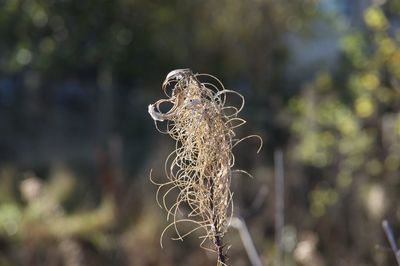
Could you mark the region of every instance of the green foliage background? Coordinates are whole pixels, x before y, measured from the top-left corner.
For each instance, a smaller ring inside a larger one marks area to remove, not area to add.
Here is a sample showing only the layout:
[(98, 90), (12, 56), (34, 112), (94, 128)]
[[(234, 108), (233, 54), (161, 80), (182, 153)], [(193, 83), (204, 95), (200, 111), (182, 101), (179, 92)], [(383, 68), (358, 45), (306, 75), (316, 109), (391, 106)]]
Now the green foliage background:
[[(387, 243), (380, 224), (386, 218), (400, 235), (400, 71), (400, 1), (332, 1), (328, 1), (306, 0), (211, 1), (71, 0), (3, 0), (0, 6), (0, 265), (212, 265), (214, 258), (196, 246), (196, 239), (189, 239), (183, 244), (167, 240), (165, 250), (160, 248), (158, 238), (166, 223), (154, 200), (155, 189), (147, 179), (151, 167), (156, 175), (163, 176), (163, 162), (173, 144), (157, 134), (147, 113), (147, 105), (161, 97), (160, 85), (166, 74), (173, 69), (190, 67), (196, 72), (211, 73), (220, 78), (226, 86), (243, 94), (248, 102), (242, 116), (248, 121), (247, 128), (238, 134), (259, 133), (266, 143), (260, 156), (254, 156), (257, 144), (250, 141), (237, 149), (238, 166), (255, 175), (254, 181), (237, 175), (232, 185), (235, 196), (235, 214), (244, 217), (262, 260), (272, 266), (277, 250), (274, 241), (274, 177), (273, 154), (276, 149), (284, 150), (286, 181), (284, 243), (285, 265), (394, 265), (394, 255), (386, 251)], [(319, 38), (326, 27), (331, 32), (336, 54), (321, 62), (293, 64), (293, 60), (298, 54), (312, 58), (317, 48), (323, 51), (330, 49)], [(231, 245), (229, 265), (250, 265), (236, 230), (232, 229), (226, 238)], [(298, 49), (292, 36), (307, 44), (315, 44), (313, 49)]]

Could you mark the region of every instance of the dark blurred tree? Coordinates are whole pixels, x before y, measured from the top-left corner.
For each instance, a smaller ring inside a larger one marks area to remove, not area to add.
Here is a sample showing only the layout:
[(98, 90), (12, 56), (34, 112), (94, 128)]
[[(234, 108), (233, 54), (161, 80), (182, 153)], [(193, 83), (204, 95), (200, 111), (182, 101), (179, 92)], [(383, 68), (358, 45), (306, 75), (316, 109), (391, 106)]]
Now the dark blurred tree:
[[(288, 54), (284, 38), (288, 31), (297, 31), (307, 26), (307, 20), (318, 15), (317, 0), (280, 1), (268, 0), (247, 2), (238, 0), (228, 1), (190, 1), (176, 0), (170, 1), (98, 0), (79, 1), (73, 0), (8, 0), (1, 3), (0, 19), (0, 82), (9, 84), (1, 92), (13, 101), (0, 115), (3, 127), (0, 131), (2, 151), (9, 150), (7, 158), (19, 158), (21, 151), (9, 143), (23, 140), (42, 148), (41, 139), (62, 143), (66, 141), (70, 143), (85, 138), (102, 146), (115, 134), (122, 135), (124, 143), (130, 142), (126, 147), (136, 147), (127, 152), (132, 156), (142, 153), (144, 145), (134, 142), (140, 139), (145, 142), (148, 137), (145, 118), (148, 95), (159, 90), (160, 82), (169, 71), (176, 68), (191, 67), (194, 71), (217, 74), (227, 85), (243, 93), (250, 103), (249, 112), (256, 114), (249, 118), (272, 133), (277, 127), (273, 114), (284, 107), (286, 94), (284, 72)], [(273, 137), (285, 139), (278, 129)], [(72, 137), (67, 139), (52, 137), (58, 134)], [(26, 154), (34, 148), (26, 148)], [(34, 155), (39, 159), (46, 155)]]
[(274, 1), (268, 0), (248, 2), (238, 1), (152, 1), (102, 0), (98, 1), (12, 0), (3, 2), (3, 7), (0, 11), (1, 63), (1, 72), (6, 73), (16, 73), (28, 67), (58, 77), (76, 72), (82, 75), (91, 75), (104, 65), (111, 67), (118, 76), (128, 81), (133, 78), (145, 79), (157, 72), (163, 75), (174, 67), (190, 67), (203, 71), (227, 73), (227, 77), (234, 77), (239, 74), (251, 79), (257, 87), (264, 88), (285, 63), (285, 48), (281, 38), (285, 32), (293, 26), (293, 21), (300, 21), (310, 15), (310, 10), (316, 10), (316, 1)]

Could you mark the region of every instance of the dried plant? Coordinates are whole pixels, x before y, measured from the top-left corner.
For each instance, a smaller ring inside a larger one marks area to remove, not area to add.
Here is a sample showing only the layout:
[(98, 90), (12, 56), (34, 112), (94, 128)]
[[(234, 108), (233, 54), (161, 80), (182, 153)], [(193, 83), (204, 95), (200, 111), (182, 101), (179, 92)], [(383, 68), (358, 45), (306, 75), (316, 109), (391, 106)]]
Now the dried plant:
[[(243, 109), (244, 99), (242, 95), (234, 91), (225, 89), (222, 83), (216, 78), (207, 74), (193, 74), (190, 69), (181, 69), (170, 72), (163, 83), (162, 88), (168, 98), (160, 100), (150, 105), (148, 110), (156, 125), (157, 130), (162, 133), (169, 134), (176, 142), (175, 150), (167, 157), (165, 164), (165, 171), (168, 181), (164, 183), (156, 183), (150, 175), (150, 180), (158, 186), (156, 199), (159, 205), (167, 211), (167, 219), (172, 221), (163, 231), (160, 241), (162, 247), (162, 240), (164, 233), (173, 226), (177, 234), (176, 240), (182, 240), (186, 236), (198, 230), (203, 230), (204, 234), (200, 236), (201, 242), (200, 247), (216, 252), (218, 256), (218, 265), (226, 265), (226, 256), (222, 239), (227, 230), (231, 219), (233, 207), (230, 187), (232, 172), (239, 172), (248, 173), (242, 170), (231, 170), (236, 160), (231, 149), (243, 140), (252, 137), (258, 137), (262, 141), (259, 136), (253, 135), (240, 139), (236, 139), (234, 129), (244, 124), (245, 120), (238, 117), (238, 113)], [(234, 94), (240, 97), (241, 103), (239, 107), (226, 105), (227, 94)], [(192, 223), (194, 228), (183, 233), (179, 229), (181, 223)], [(167, 196), (174, 195), (172, 191), (177, 191), (177, 196), (172, 204), (168, 204)], [(166, 121), (166, 130), (162, 131), (158, 128), (158, 123)], [(168, 112), (161, 112), (162, 104), (171, 106)], [(213, 80), (215, 84), (199, 81), (205, 78)]]

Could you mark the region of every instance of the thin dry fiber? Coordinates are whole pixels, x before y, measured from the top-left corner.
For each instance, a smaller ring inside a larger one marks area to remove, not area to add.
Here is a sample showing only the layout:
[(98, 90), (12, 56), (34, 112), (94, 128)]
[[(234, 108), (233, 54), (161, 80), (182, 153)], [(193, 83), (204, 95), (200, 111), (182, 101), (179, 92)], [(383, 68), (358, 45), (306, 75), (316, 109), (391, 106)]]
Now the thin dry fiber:
[[(244, 99), (242, 95), (234, 91), (225, 89), (222, 83), (216, 78), (207, 74), (193, 74), (190, 69), (181, 69), (170, 72), (163, 83), (162, 88), (168, 98), (160, 100), (153, 104), (149, 105), (149, 112), (156, 124), (156, 128), (162, 133), (169, 134), (176, 142), (175, 150), (167, 157), (165, 164), (165, 171), (168, 181), (164, 183), (155, 182), (151, 176), (152, 182), (159, 186), (156, 197), (159, 205), (167, 211), (167, 220), (172, 221), (162, 233), (160, 241), (162, 246), (162, 239), (165, 232), (170, 228), (174, 228), (177, 234), (176, 240), (181, 240), (188, 235), (196, 231), (205, 232), (200, 236), (201, 242), (200, 246), (217, 253), (218, 257), (218, 265), (226, 265), (226, 256), (222, 239), (227, 230), (231, 219), (233, 207), (230, 186), (232, 173), (236, 171), (247, 173), (241, 170), (231, 170), (236, 160), (231, 149), (243, 140), (252, 137), (261, 138), (259, 136), (253, 135), (240, 139), (235, 138), (234, 129), (244, 124), (245, 120), (238, 117), (238, 113), (243, 109)], [(227, 94), (234, 94), (241, 98), (241, 103), (239, 107), (226, 105)], [(191, 230), (183, 232), (179, 229), (182, 223), (190, 223), (194, 226)], [(161, 108), (163, 104), (173, 106), (166, 112), (162, 113)], [(166, 131), (159, 130), (158, 123), (166, 122)], [(169, 196), (178, 194), (171, 205), (168, 201)], [(200, 81), (203, 77), (213, 80), (215, 84)]]

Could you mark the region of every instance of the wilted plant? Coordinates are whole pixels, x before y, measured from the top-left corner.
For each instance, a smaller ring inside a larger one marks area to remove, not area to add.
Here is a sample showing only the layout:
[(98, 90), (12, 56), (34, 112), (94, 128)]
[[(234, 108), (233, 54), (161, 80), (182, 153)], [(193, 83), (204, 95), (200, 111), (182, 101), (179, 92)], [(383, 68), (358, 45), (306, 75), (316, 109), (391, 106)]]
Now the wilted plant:
[[(169, 73), (163, 83), (162, 88), (168, 98), (160, 100), (150, 105), (148, 110), (155, 123), (158, 130), (162, 133), (169, 134), (176, 142), (175, 150), (167, 157), (165, 164), (165, 171), (168, 181), (164, 183), (157, 183), (150, 177), (153, 183), (159, 186), (156, 197), (159, 205), (167, 210), (167, 220), (173, 219), (171, 223), (166, 227), (161, 236), (161, 246), (163, 236), (167, 229), (173, 226), (177, 234), (176, 240), (182, 240), (186, 236), (198, 230), (204, 230), (200, 247), (216, 252), (218, 256), (218, 265), (226, 265), (226, 256), (222, 239), (228, 228), (232, 214), (233, 207), (230, 186), (232, 173), (236, 171), (247, 173), (241, 170), (231, 170), (236, 160), (231, 149), (243, 140), (252, 137), (261, 137), (253, 135), (240, 139), (235, 138), (234, 129), (244, 124), (245, 120), (238, 117), (238, 113), (243, 109), (244, 99), (242, 95), (234, 91), (225, 89), (222, 83), (216, 78), (207, 74), (193, 74), (190, 69), (179, 69)], [(226, 105), (227, 94), (234, 94), (240, 97), (241, 103), (239, 107)], [(178, 226), (182, 223), (191, 223), (196, 226), (187, 232), (181, 233)], [(167, 204), (167, 198), (175, 189), (178, 194), (172, 205)], [(159, 130), (157, 122), (166, 121), (166, 131)], [(164, 104), (173, 106), (166, 112), (162, 112), (160, 107)], [(215, 84), (200, 81), (203, 77), (214, 80)], [(159, 201), (160, 192), (165, 189)]]

